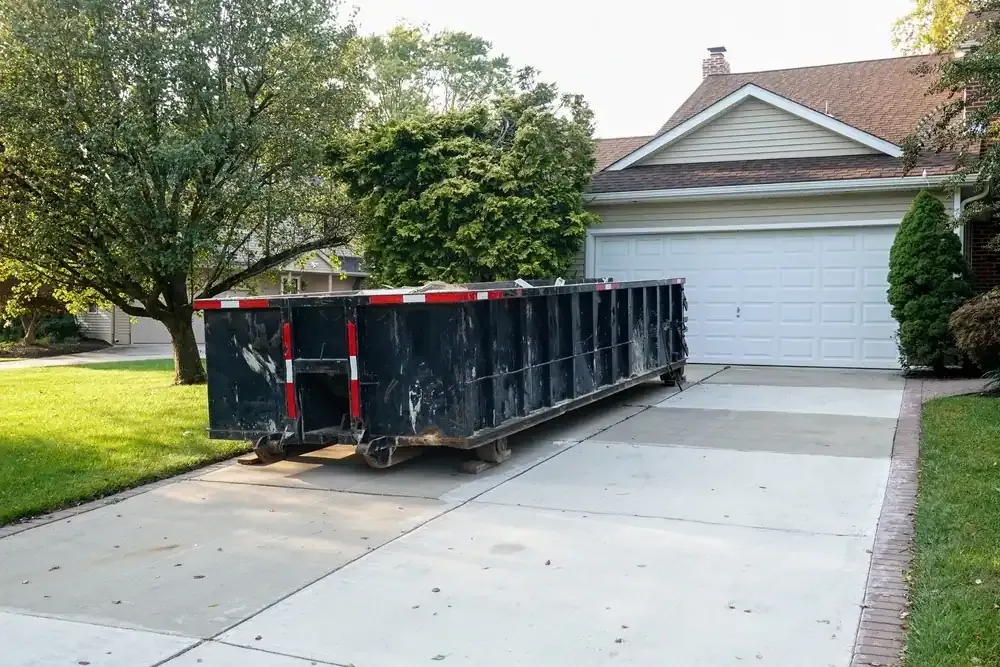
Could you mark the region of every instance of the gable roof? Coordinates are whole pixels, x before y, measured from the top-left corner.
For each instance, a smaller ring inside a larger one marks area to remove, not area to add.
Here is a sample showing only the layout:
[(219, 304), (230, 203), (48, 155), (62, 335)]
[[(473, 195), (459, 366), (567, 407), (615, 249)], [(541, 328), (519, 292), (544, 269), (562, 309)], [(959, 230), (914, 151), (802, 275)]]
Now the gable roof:
[(891, 143), (898, 144), (912, 134), (920, 121), (949, 99), (948, 92), (928, 96), (928, 90), (934, 81), (933, 77), (917, 73), (918, 68), (935, 68), (950, 56), (941, 55), (915, 56), (778, 70), (709, 76), (658, 131), (657, 136), (670, 131), (747, 84), (752, 84), (778, 95)]
[(652, 140), (654, 135), (643, 136), (597, 139), (595, 172), (598, 172)]
[(670, 129), (661, 133), (641, 147), (608, 167), (609, 170), (619, 170), (627, 167), (673, 143), (724, 114), (731, 109), (748, 99), (753, 98), (807, 121), (888, 155), (899, 158), (903, 151), (895, 144), (788, 98), (774, 93), (752, 83), (746, 83), (741, 87)]
[[(933, 72), (949, 55), (922, 55), (906, 57), (779, 70), (708, 76), (654, 136), (599, 139), (597, 165), (590, 191), (594, 192), (706, 187), (717, 185), (895, 177), (902, 174), (901, 162), (890, 154), (823, 158), (793, 158), (693, 164), (634, 166), (616, 172), (608, 168), (693, 119), (721, 101), (748, 86), (780, 98), (877, 139), (897, 146), (917, 129), (918, 125), (952, 98), (948, 92), (931, 95), (927, 92), (934, 81)], [(930, 176), (954, 172), (954, 156), (940, 155), (923, 158), (913, 174), (927, 169)]]

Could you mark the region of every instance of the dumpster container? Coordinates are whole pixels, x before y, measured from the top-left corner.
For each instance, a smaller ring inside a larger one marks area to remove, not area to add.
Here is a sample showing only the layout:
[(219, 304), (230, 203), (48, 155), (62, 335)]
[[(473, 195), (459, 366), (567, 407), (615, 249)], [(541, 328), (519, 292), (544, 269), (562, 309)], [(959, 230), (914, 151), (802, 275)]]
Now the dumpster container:
[(255, 440), (258, 457), (266, 464), (294, 452), (349, 442), (372, 467), (386, 467), (429, 445), (475, 450), (481, 459), (498, 462), (509, 456), (505, 439), (511, 434), (656, 377), (670, 383), (681, 380), (686, 359), (684, 279), (633, 282), (584, 281), (573, 284), (550, 281), (526, 281), (440, 286), (427, 288), (195, 301), (195, 308), (204, 311), (210, 438)]

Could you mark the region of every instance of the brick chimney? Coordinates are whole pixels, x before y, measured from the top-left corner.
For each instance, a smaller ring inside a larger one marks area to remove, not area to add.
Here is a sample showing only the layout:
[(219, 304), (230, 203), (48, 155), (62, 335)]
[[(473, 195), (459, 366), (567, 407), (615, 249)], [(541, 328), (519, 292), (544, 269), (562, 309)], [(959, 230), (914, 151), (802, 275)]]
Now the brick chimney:
[(703, 78), (713, 75), (730, 74), (730, 65), (726, 58), (727, 49), (723, 46), (719, 47), (712, 47), (708, 49), (710, 56), (703, 60), (702, 66)]

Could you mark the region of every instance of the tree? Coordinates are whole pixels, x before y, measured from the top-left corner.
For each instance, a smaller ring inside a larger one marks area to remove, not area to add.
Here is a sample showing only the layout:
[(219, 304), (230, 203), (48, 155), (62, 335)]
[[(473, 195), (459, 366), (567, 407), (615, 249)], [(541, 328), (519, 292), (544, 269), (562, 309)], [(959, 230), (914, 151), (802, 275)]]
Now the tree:
[(454, 111), (371, 127), (332, 148), (331, 159), (359, 206), (363, 223), (359, 240), (376, 282), (392, 285), (414, 285), (431, 279), (453, 282), (564, 276), (584, 240), (587, 226), (596, 223), (597, 217), (583, 209), (583, 192), (594, 166), (592, 113), (580, 96), (559, 96), (553, 85), (537, 85), (523, 77), (521, 92), (466, 111)]
[(354, 27), (338, 25), (332, 0), (0, 0), (0, 212), (0, 255), (29, 265), (54, 286), (72, 290), (93, 289), (131, 316), (153, 317), (166, 325), (172, 337), (177, 382), (193, 383), (205, 380), (191, 324), (193, 299), (213, 297), (305, 252), (347, 242), (353, 221), (340, 188), (324, 163), (324, 149), (335, 136), (356, 122), (363, 95)]
[[(956, 163), (955, 186), (961, 185), (974, 175), (976, 184), (982, 187), (1000, 185), (1000, 124), (997, 120), (1000, 116), (1000, 0), (972, 0), (970, 19), (966, 21), (960, 39), (974, 39), (976, 46), (967, 50), (961, 58), (949, 58), (936, 66), (922, 65), (918, 71), (932, 79), (929, 92), (933, 94), (948, 92), (952, 96), (936, 112), (925, 119), (903, 143), (904, 151), (903, 162), (907, 170), (912, 170), (926, 153), (948, 154)], [(1000, 213), (996, 197), (979, 200), (964, 210), (962, 219), (955, 222), (962, 224)]]
[(969, 269), (962, 253), (960, 240), (950, 227), (948, 216), (941, 201), (926, 191), (921, 191), (903, 220), (890, 251), (888, 300), (892, 308), (892, 315), (900, 325), (898, 345), (903, 367), (926, 366), (938, 372), (944, 369), (948, 360), (960, 358), (959, 352), (949, 326), (949, 318), (973, 293), (969, 280)]
[(398, 25), (384, 35), (375, 35), (362, 40), (366, 59), (366, 86), (371, 97), (370, 120), (379, 123), (405, 119), (414, 115), (464, 109), (511, 91), (512, 72), (509, 60), (504, 56), (492, 56), (490, 42), (464, 32), (444, 31), (433, 34), (422, 28)]
[(972, 8), (972, 0), (916, 0), (914, 9), (895, 23), (893, 27), (893, 46), (908, 54), (931, 52), (945, 52), (952, 49), (961, 30), (965, 17)]
[(0, 319), (9, 322), (20, 321), (24, 332), (23, 341), (25, 345), (36, 345), (37, 326), (45, 319), (65, 314), (81, 312), (87, 308), (90, 303), (101, 303), (101, 296), (90, 290), (75, 292), (61, 288), (55, 288), (46, 282), (44, 278), (29, 266), (9, 260), (0, 259)]

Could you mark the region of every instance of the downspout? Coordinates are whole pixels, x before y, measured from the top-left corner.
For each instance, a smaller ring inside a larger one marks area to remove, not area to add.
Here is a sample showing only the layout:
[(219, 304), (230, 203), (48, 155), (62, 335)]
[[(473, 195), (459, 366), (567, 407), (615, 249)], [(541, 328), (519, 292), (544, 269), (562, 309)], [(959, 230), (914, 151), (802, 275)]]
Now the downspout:
[[(956, 215), (956, 219), (960, 219), (967, 205), (980, 201), (988, 196), (991, 190), (991, 179), (986, 179), (982, 192), (961, 201), (961, 192), (960, 188), (956, 188), (956, 194), (955, 199), (957, 206)], [(963, 252), (966, 252), (965, 225), (960, 226), (960, 239), (962, 242)]]

